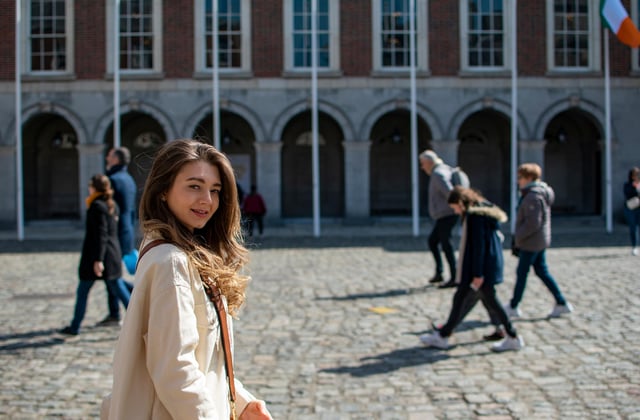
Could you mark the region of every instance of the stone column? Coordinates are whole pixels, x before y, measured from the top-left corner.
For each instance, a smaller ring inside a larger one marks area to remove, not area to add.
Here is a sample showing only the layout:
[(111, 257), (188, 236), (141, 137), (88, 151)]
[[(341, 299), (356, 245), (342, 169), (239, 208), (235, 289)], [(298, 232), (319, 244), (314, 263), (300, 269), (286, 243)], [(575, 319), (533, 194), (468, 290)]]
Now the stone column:
[(454, 167), (458, 165), (458, 150), (460, 142), (459, 140), (431, 140), (431, 145), (433, 149), (444, 162), (448, 165)]
[(546, 140), (519, 140), (518, 145), (519, 159), (518, 163), (526, 163), (524, 162), (537, 163), (541, 167), (544, 178), (544, 149), (546, 144)]
[(6, 191), (5, 199), (0, 200), (0, 221), (4, 222), (0, 224), (0, 228), (6, 228), (15, 227), (17, 219), (16, 210), (17, 212), (16, 191), (16, 153), (15, 146), (2, 145), (0, 148), (0, 178), (5, 185), (3, 191)]
[(78, 153), (78, 168), (79, 174), (78, 178), (79, 186), (79, 205), (81, 218), (84, 220), (86, 211), (85, 199), (88, 194), (88, 187), (90, 179), (94, 174), (101, 173), (105, 173), (105, 164), (104, 151), (107, 146), (104, 144), (79, 144), (76, 146)]
[(370, 219), (370, 151), (371, 141), (347, 141), (343, 142), (344, 151), (345, 191), (345, 223), (356, 224), (367, 223)]
[(281, 197), (282, 191), (281, 186), (282, 182), (281, 169), (281, 150), (283, 143), (278, 141), (269, 141), (267, 142), (255, 142), (254, 144), (256, 151), (256, 177), (258, 190), (264, 198), (267, 209), (267, 218), (273, 223), (281, 218), (282, 213), (281, 208)]

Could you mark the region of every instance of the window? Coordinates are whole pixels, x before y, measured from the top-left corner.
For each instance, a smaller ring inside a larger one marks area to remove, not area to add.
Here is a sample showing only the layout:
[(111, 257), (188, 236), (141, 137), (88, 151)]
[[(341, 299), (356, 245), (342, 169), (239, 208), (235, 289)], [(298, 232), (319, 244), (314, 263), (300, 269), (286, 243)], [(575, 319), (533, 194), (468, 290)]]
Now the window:
[[(312, 63), (311, 49), (312, 45), (311, 30), (311, 0), (285, 0), (284, 13), (285, 57), (285, 68), (289, 71), (310, 71)], [(316, 25), (317, 53), (317, 67), (319, 71), (337, 71), (339, 67), (339, 0), (317, 0), (317, 21)]]
[[(217, 30), (218, 34), (218, 67), (221, 72), (249, 71), (251, 67), (250, 62), (250, 41), (251, 37), (250, 8), (251, 4), (250, 0), (216, 0), (218, 4)], [(201, 72), (209, 72), (213, 69), (212, 54), (213, 49), (212, 36), (212, 21), (213, 5), (212, 0), (195, 0), (195, 27), (196, 69)]]
[(599, 58), (600, 26), (598, 25), (599, 11), (597, 0), (547, 0), (548, 22), (547, 26), (549, 35), (547, 39), (548, 53), (548, 65), (550, 70), (561, 71), (595, 71), (600, 69)]
[(25, 42), (27, 53), (24, 58), (26, 71), (30, 73), (47, 74), (55, 74), (68, 73), (72, 71), (73, 51), (73, 0), (34, 0), (23, 3), (23, 14), (26, 18), (24, 32), (26, 33)]
[(469, 71), (485, 71), (506, 70), (510, 68), (510, 60), (511, 52), (509, 48), (511, 34), (509, 21), (511, 17), (511, 2), (500, 0), (461, 0), (461, 35), (462, 69)]
[[(410, 41), (409, 0), (373, 0), (372, 11), (373, 11), (374, 69), (383, 71), (394, 70), (409, 71), (411, 62)], [(427, 1), (416, 1), (415, 21), (416, 37), (416, 64), (418, 69), (427, 70), (427, 39), (426, 35), (427, 9)]]
[[(119, 58), (121, 74), (132, 74), (160, 72), (162, 67), (162, 0), (121, 0), (119, 14)], [(107, 1), (108, 6), (107, 31), (107, 59), (109, 71), (113, 72), (114, 66), (113, 53), (114, 31), (114, 2)]]

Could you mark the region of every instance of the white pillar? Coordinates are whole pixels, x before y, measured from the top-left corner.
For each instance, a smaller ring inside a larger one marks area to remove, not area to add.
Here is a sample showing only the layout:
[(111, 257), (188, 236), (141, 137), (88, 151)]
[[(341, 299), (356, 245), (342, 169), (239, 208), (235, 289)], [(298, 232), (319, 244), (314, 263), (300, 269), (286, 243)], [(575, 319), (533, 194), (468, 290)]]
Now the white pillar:
[(345, 141), (343, 144), (344, 151), (345, 191), (345, 218), (348, 223), (362, 223), (369, 219), (370, 215), (370, 153), (371, 141)]
[(459, 140), (431, 140), (431, 147), (442, 160), (447, 164), (454, 167), (458, 165), (458, 150), (460, 142)]
[(281, 186), (282, 182), (281, 169), (281, 150), (283, 143), (278, 141), (271, 141), (267, 142), (255, 142), (254, 144), (256, 151), (256, 183), (258, 190), (264, 198), (267, 209), (267, 219), (280, 219), (282, 214), (281, 206), (282, 198), (282, 190)]

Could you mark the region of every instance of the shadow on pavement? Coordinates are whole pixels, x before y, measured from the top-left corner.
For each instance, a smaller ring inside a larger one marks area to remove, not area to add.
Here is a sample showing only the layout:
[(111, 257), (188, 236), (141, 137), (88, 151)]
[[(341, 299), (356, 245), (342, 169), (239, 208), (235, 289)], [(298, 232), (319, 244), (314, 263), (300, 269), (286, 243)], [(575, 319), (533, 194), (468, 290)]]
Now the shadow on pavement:
[(29, 348), (33, 349), (53, 346), (63, 344), (65, 341), (58, 333), (56, 329), (47, 329), (21, 333), (0, 335), (0, 353), (9, 353), (15, 351)]
[(430, 289), (434, 289), (437, 287), (431, 286), (425, 286), (421, 287), (397, 289), (392, 289), (387, 291), (353, 294), (342, 296), (320, 297), (315, 299), (317, 300), (347, 301), (362, 299), (381, 298), (410, 295), (413, 294), (421, 294), (426, 292)]

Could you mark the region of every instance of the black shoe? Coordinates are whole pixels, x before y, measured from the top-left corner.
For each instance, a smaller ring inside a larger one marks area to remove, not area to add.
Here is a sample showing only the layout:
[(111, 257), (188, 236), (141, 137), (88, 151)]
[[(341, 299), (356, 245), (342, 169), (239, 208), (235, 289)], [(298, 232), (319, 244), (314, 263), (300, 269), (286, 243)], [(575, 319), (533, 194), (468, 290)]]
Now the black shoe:
[(454, 288), (458, 286), (458, 284), (453, 280), (449, 280), (449, 281), (445, 283), (438, 286), (438, 288), (442, 289), (447, 288)]
[(499, 341), (505, 338), (506, 334), (501, 330), (496, 330), (491, 334), (483, 336), (483, 340), (488, 341)]
[(443, 277), (442, 277), (441, 273), (437, 273), (436, 275), (429, 280), (429, 283), (438, 283), (444, 281)]
[(118, 326), (120, 323), (120, 318), (109, 315), (102, 320), (97, 323), (96, 326)]
[(77, 336), (79, 332), (77, 330), (73, 330), (70, 326), (68, 326), (59, 330), (58, 332), (62, 334), (68, 335)]

